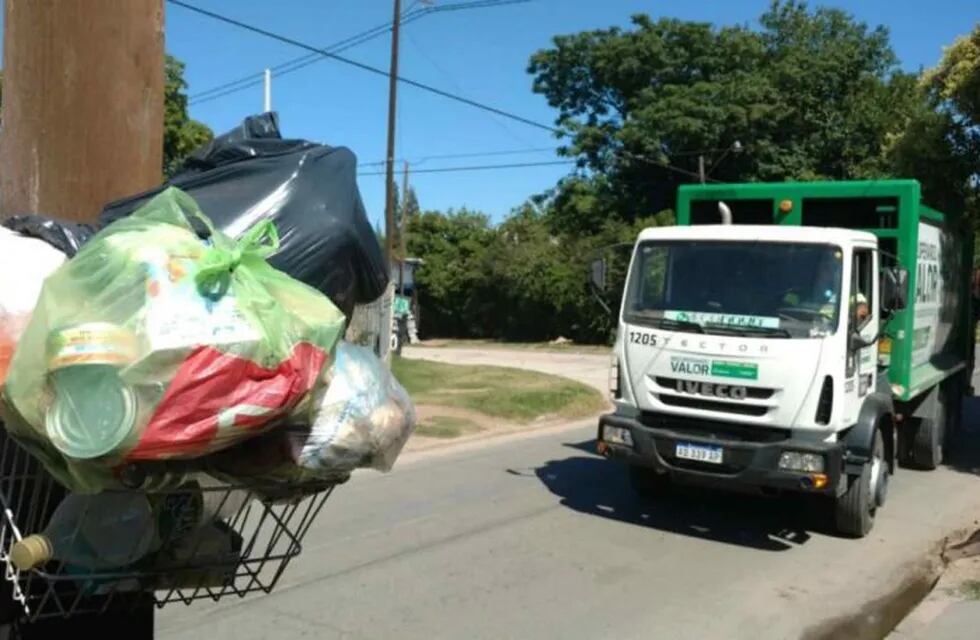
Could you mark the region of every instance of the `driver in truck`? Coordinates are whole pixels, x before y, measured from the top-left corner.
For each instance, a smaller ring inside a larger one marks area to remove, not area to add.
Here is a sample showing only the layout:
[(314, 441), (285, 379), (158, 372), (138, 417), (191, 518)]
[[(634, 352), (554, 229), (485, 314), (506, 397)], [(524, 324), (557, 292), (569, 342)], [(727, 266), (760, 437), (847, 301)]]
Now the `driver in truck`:
[(868, 304), (866, 296), (862, 292), (858, 291), (851, 301), (858, 327), (862, 327), (870, 314), (870, 310)]

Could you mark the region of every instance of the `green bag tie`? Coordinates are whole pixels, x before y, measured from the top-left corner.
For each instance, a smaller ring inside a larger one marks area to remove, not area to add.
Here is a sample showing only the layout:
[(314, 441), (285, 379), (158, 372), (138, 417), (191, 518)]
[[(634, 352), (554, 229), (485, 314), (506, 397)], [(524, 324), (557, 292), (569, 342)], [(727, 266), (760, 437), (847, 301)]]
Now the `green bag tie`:
[(196, 284), (204, 295), (223, 294), (228, 277), (242, 262), (247, 257), (265, 259), (276, 253), (280, 247), (280, 240), (275, 226), (271, 220), (260, 221), (248, 229), (238, 241), (232, 241), (221, 232), (215, 232), (209, 221), (201, 217), (212, 233), (212, 243), (198, 263), (198, 271), (196, 275)]

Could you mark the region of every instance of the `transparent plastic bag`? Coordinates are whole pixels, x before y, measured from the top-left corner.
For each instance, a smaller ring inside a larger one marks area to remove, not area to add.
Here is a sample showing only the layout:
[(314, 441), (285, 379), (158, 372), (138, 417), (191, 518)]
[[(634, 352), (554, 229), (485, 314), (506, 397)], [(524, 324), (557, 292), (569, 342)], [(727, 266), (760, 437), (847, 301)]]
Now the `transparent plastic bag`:
[(368, 349), (341, 341), (336, 348), (334, 364), (328, 374), (329, 384), (313, 396), (310, 430), (290, 430), (292, 456), (299, 467), (315, 474), (348, 472), (359, 467), (369, 467), (384, 471), (389, 471), (415, 427), (416, 419), (414, 406), (408, 394), (382, 362)]
[[(324, 295), (272, 268), (265, 260), (279, 248), (276, 229), (270, 221), (259, 222), (235, 241), (215, 230), (190, 197), (173, 187), (159, 194), (137, 212), (106, 227), (46, 281), (33, 317), (14, 354), (4, 394), (15, 419), (7, 426), (13, 435), (63, 459), (71, 489), (104, 485), (104, 469), (129, 461), (195, 458), (236, 444), (289, 417), (320, 384), (344, 325), (344, 316)], [(206, 242), (195, 233), (191, 218), (212, 231)]]
[(7, 373), (15, 348), (29, 321), (45, 279), (67, 260), (64, 254), (41, 240), (19, 234), (0, 226), (0, 387), (4, 384)]

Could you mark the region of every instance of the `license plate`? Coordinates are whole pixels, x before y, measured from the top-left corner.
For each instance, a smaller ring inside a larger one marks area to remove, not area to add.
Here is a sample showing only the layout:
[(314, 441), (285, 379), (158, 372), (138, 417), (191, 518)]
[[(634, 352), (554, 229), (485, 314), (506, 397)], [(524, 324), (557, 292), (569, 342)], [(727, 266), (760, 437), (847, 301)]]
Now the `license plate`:
[(707, 446), (689, 443), (677, 443), (675, 449), (675, 456), (680, 459), (716, 464), (722, 464), (723, 460), (723, 451), (722, 447)]

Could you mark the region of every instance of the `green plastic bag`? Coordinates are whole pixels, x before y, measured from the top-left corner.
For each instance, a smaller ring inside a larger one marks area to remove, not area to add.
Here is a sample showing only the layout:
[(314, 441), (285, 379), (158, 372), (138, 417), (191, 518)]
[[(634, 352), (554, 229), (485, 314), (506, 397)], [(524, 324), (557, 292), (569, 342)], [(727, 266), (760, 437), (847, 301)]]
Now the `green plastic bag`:
[[(12, 359), (3, 397), (10, 406), (4, 412), (10, 433), (30, 448), (62, 482), (77, 490), (98, 490), (110, 482), (107, 471), (129, 462), (197, 458), (228, 447), (286, 422), (322, 384), (346, 319), (324, 295), (272, 268), (265, 260), (279, 248), (276, 229), (270, 221), (259, 222), (236, 242), (215, 229), (188, 195), (170, 187), (132, 215), (108, 226), (46, 280), (37, 307)], [(199, 238), (190, 220), (198, 220), (211, 234), (207, 241)]]

